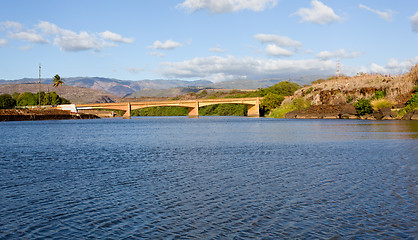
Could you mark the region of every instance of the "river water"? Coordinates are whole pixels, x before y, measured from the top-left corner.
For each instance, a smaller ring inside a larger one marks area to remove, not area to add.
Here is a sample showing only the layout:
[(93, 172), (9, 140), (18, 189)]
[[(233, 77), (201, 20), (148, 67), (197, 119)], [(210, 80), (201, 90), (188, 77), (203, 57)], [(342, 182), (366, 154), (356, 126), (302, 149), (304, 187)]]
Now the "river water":
[(150, 118), (47, 121), (19, 122), (0, 122), (0, 239), (84, 239), (88, 238), (141, 239), (335, 239), (414, 239), (418, 238), (417, 225), (418, 121), (308, 120), (294, 120), (228, 117), (202, 117), (198, 119), (154, 117)]

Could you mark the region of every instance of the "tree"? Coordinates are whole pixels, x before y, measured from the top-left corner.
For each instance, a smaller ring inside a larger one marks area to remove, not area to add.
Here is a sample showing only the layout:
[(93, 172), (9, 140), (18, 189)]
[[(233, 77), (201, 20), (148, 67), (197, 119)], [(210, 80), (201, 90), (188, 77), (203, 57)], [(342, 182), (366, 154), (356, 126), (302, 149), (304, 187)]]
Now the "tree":
[(62, 78), (57, 74), (56, 74), (53, 79), (53, 86), (57, 88), (58, 87), (61, 85), (62, 86), (64, 82), (64, 79), (60, 79)]
[[(20, 94), (16, 101), (17, 102), (17, 106), (34, 106), (38, 105), (38, 96), (39, 95), (28, 92), (25, 92)], [(41, 98), (42, 96), (42, 91), (41, 93)]]
[(0, 109), (8, 108), (12, 108), (16, 106), (16, 101), (11, 95), (7, 94), (1, 94), (0, 97)]
[(268, 94), (264, 96), (263, 100), (261, 102), (261, 107), (263, 107), (267, 112), (279, 107), (284, 99), (284, 97), (273, 93), (268, 93)]

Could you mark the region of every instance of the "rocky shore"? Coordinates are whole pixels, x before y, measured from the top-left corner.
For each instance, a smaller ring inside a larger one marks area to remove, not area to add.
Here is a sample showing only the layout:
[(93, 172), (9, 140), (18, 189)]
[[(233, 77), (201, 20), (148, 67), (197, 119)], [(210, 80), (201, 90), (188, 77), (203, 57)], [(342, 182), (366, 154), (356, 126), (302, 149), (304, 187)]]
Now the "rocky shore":
[(354, 106), (346, 104), (348, 105), (313, 105), (308, 108), (309, 109), (291, 111), (285, 115), (285, 118), (315, 119), (356, 119), (379, 120), (418, 120), (418, 110), (408, 113), (401, 117), (398, 117), (397, 112), (390, 108), (384, 108), (380, 110), (375, 111), (374, 110), (372, 114), (368, 114), (363, 116), (359, 116)]
[(43, 120), (54, 120), (77, 119), (94, 119), (99, 117), (93, 114), (79, 113), (72, 113), (69, 111), (53, 109), (39, 109), (41, 110), (35, 109), (0, 109), (0, 121), (20, 121)]

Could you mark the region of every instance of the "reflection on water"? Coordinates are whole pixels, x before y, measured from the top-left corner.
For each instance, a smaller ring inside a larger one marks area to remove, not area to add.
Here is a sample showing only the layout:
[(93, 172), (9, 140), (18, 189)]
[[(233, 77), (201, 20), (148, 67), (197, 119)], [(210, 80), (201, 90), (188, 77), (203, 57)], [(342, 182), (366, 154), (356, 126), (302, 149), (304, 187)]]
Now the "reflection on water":
[(417, 238), (417, 147), (418, 125), (416, 121), (301, 120), (204, 117), (198, 119), (158, 118), (136, 118), (129, 120), (113, 119), (0, 123), (0, 238), (10, 239), (23, 238), (146, 238), (194, 238), (202, 239), (215, 238), (240, 239), (255, 238), (272, 239), (319, 238), (341, 238), (376, 239)]

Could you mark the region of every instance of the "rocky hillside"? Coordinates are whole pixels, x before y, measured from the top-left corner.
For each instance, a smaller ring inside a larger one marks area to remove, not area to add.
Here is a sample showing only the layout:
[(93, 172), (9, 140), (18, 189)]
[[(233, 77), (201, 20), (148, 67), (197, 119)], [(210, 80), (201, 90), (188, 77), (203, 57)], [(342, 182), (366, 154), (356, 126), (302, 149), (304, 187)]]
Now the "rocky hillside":
[(395, 76), (376, 74), (358, 74), (357, 76), (351, 77), (342, 76), (337, 78), (335, 77), (324, 80), (318, 80), (313, 82), (311, 86), (304, 87), (296, 91), (293, 97), (287, 100), (288, 101), (298, 97), (302, 97), (308, 101), (312, 105), (341, 105), (357, 101), (359, 99), (364, 98), (369, 99), (374, 96), (376, 91), (381, 91), (386, 93), (385, 99), (391, 101), (395, 104), (402, 105), (410, 98), (414, 86), (418, 85), (418, 64), (411, 69), (411, 72), (401, 75)]
[[(85, 103), (99, 103), (114, 102), (118, 100), (118, 97), (110, 94), (104, 91), (90, 89), (88, 88), (83, 88), (64, 85), (56, 88), (49, 84), (41, 84), (41, 91), (47, 92), (50, 91), (55, 91), (58, 95), (67, 99), (71, 102), (80, 104)], [(6, 93), (8, 94), (12, 94), (15, 92), (21, 93), (26, 92), (37, 93), (39, 90), (39, 84), (8, 84), (6, 85), (0, 85), (0, 94)]]

